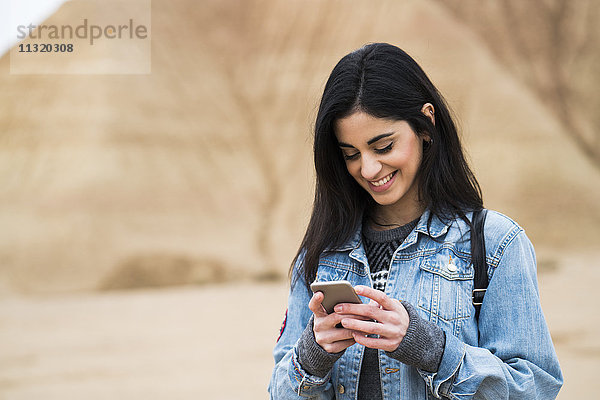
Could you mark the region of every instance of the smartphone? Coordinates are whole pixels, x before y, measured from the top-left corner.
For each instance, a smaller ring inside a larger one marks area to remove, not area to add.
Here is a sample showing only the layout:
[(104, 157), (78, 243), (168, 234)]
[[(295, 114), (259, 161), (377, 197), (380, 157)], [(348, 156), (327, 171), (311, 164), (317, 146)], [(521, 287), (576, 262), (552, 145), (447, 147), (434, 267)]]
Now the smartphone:
[(350, 303), (361, 304), (362, 302), (354, 290), (350, 282), (344, 280), (340, 280), (336, 281), (313, 282), (311, 285), (311, 289), (314, 293), (319, 291), (324, 294), (324, 298), (322, 304), (327, 313), (332, 313), (336, 304), (343, 303)]

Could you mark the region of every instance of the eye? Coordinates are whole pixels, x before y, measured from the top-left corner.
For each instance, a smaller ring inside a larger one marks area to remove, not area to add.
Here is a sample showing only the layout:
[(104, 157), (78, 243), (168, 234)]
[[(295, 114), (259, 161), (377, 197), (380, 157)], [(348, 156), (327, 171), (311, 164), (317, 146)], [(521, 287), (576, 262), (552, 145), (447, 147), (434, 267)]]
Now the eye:
[(393, 142), (390, 142), (388, 145), (383, 148), (377, 149), (375, 149), (375, 152), (379, 154), (387, 153), (388, 152), (392, 149), (393, 145)]
[(350, 154), (350, 155), (343, 153), (343, 156), (345, 160), (352, 160), (358, 157), (359, 153)]

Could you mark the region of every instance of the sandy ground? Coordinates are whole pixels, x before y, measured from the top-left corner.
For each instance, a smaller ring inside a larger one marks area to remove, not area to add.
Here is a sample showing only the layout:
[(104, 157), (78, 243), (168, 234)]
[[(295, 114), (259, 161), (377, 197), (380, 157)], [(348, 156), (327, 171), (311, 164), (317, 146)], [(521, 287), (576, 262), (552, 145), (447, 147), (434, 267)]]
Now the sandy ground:
[[(271, 351), (276, 339), (285, 307), (287, 284), (283, 283), (243, 283), (197, 287), (41, 297), (4, 297), (0, 303), (0, 399), (36, 399), (264, 399), (272, 364)], [(539, 277), (542, 301), (562, 365), (566, 382), (559, 400), (593, 398), (593, 380), (600, 365), (600, 347), (597, 341), (600, 331), (600, 319), (595, 302), (598, 297), (595, 286), (600, 276), (596, 255), (566, 257), (552, 268), (545, 267)]]

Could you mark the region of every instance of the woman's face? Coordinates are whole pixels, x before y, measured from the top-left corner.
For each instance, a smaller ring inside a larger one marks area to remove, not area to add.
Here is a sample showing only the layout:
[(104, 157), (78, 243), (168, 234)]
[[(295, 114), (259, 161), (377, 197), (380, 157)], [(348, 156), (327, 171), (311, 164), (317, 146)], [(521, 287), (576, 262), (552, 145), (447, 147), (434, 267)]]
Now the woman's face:
[(349, 173), (372, 197), (381, 206), (398, 210), (401, 215), (412, 214), (420, 209), (418, 198), (418, 185), (416, 177), (422, 158), (423, 138), (418, 137), (407, 122), (402, 120), (393, 120), (377, 118), (363, 112), (357, 112), (335, 122), (335, 133)]

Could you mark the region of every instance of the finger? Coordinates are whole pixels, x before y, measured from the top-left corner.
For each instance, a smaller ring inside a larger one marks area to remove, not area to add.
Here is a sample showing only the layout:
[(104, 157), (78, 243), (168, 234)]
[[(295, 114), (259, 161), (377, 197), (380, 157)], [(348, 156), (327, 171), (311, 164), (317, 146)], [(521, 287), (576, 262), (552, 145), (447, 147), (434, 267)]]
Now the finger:
[(319, 291), (314, 293), (308, 305), (309, 309), (314, 313), (315, 317), (324, 317), (328, 315), (327, 313), (322, 306), (322, 302), (324, 298), (324, 297), (323, 293)]
[(380, 307), (381, 307), (376, 301), (371, 299), (368, 304), (369, 305)]
[(334, 309), (336, 313), (354, 315), (361, 316), (361, 319), (371, 319), (377, 321), (384, 321), (386, 318), (386, 313), (389, 313), (389, 311), (383, 310), (375, 301), (371, 304), (357, 304), (345, 303), (336, 305)]
[(370, 348), (379, 349), (387, 351), (392, 352), (397, 349), (398, 346), (385, 339), (378, 338), (374, 338), (366, 336), (361, 332), (353, 332), (354, 341), (359, 344), (363, 345)]
[(338, 315), (340, 315), (340, 323), (343, 318), (351, 318), (364, 321), (372, 321), (373, 319), (369, 317), (361, 315), (349, 314), (340, 314), (338, 312)]
[(318, 324), (317, 330), (325, 330), (333, 328), (340, 329), (336, 327), (341, 323), (343, 318), (351, 318), (361, 320), (370, 320), (370, 318), (358, 315), (333, 313), (327, 315), (324, 317), (320, 317), (315, 319), (315, 324)]
[(335, 313), (327, 314), (323, 316), (317, 315), (315, 314), (313, 325), (313, 332), (322, 332), (327, 331), (332, 329), (335, 330), (340, 330), (336, 326), (341, 323), (342, 318), (351, 317), (353, 316), (349, 315)]
[(392, 310), (396, 308), (399, 302), (387, 296), (384, 292), (362, 285), (358, 285), (354, 287), (357, 294), (368, 298), (375, 301), (385, 309), (388, 310)]
[(351, 339), (353, 338), (352, 331), (342, 328), (337, 328), (333, 327), (328, 329), (314, 331), (315, 339), (320, 345)]
[(387, 337), (391, 332), (389, 328), (384, 324), (376, 322), (368, 321), (363, 321), (351, 318), (344, 318), (341, 322), (343, 327), (349, 330), (361, 332), (365, 334), (371, 334), (378, 335), (383, 337)]
[[(345, 328), (367, 332), (401, 340), (406, 333), (410, 320), (406, 309), (400, 304), (399, 309), (391, 311), (383, 310), (366, 304), (359, 308), (354, 305), (347, 307), (342, 307), (350, 316), (341, 319), (342, 324)], [(354, 318), (356, 314), (360, 314), (362, 318)]]
[(355, 342), (354, 338), (344, 340), (331, 343), (324, 346), (320, 346), (329, 353), (337, 353), (343, 350), (344, 350), (354, 344), (355, 344)]
[(342, 318), (339, 314), (331, 313), (332, 314), (327, 314), (323, 317), (316, 318), (315, 321), (316, 329), (323, 331), (329, 330), (335, 328), (336, 325), (340, 323)]

